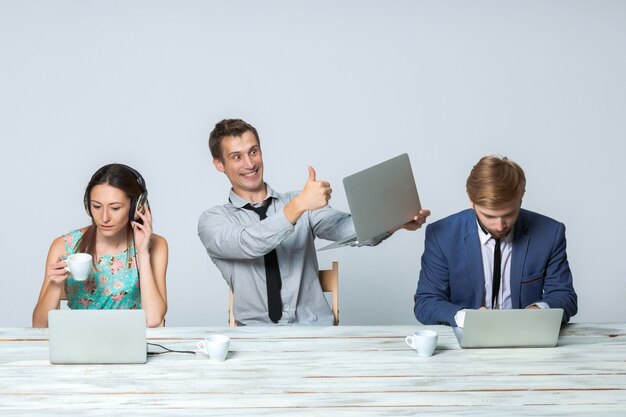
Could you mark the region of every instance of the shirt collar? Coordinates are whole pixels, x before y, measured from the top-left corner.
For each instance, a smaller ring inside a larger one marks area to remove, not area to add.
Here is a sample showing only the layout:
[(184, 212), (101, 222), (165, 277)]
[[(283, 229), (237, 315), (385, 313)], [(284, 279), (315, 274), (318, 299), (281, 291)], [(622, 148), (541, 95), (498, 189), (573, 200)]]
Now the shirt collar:
[[(477, 218), (476, 221), (476, 226), (478, 230), (479, 240), (480, 238), (481, 245), (484, 245), (488, 243), (491, 238), (492, 240), (492, 236), (489, 232), (484, 231), (479, 222)], [(510, 243), (512, 238), (513, 233), (512, 229), (503, 239), (505, 242)]]
[[(247, 204), (252, 204), (250, 205), (257, 206), (244, 199), (235, 193), (231, 187), (229, 195), (229, 201), (234, 207), (241, 208)], [(271, 188), (269, 184), (265, 183), (267, 191), (266, 201), (269, 198), (278, 198), (278, 194)]]

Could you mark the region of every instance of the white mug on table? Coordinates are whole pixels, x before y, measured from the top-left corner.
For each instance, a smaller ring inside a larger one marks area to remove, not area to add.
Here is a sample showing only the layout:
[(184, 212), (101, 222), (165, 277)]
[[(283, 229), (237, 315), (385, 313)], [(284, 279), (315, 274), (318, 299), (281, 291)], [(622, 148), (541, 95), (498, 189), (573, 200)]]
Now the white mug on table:
[(407, 336), (405, 340), (408, 345), (412, 348), (416, 350), (419, 356), (427, 357), (432, 355), (434, 353), (437, 343), (438, 336), (437, 331), (425, 329), (417, 330), (412, 336)]
[(199, 341), (197, 345), (199, 350), (208, 355), (211, 360), (216, 362), (220, 362), (224, 361), (229, 350), (230, 338), (224, 335), (213, 335), (206, 337), (203, 341)]

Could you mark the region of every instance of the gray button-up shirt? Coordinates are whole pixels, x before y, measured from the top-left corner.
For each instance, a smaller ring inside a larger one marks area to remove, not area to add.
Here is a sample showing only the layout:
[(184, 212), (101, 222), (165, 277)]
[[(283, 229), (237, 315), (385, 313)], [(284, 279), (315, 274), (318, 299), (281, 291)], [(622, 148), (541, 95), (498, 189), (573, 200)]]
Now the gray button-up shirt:
[[(351, 215), (327, 206), (318, 210), (306, 211), (293, 226), (285, 216), (282, 208), (300, 193), (299, 192), (277, 193), (266, 184), (268, 197), (272, 199), (265, 219), (261, 221), (255, 212), (242, 208), (247, 202), (231, 190), (228, 204), (214, 207), (203, 212), (199, 219), (198, 234), (209, 255), (234, 293), (234, 318), (241, 325), (258, 325), (273, 324), (268, 315), (264, 255), (276, 248), (282, 282), (281, 296), (283, 307), (283, 314), (279, 324), (333, 325), (333, 315), (320, 286), (318, 275), (319, 270), (314, 243), (315, 236), (332, 241), (344, 240), (355, 233)], [(376, 244), (389, 235), (385, 235), (365, 243), (369, 245)]]

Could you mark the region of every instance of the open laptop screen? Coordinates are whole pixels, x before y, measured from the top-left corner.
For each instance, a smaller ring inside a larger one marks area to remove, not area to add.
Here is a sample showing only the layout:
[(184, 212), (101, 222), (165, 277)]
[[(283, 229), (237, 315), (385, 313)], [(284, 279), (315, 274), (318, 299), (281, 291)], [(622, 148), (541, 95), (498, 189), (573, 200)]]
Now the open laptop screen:
[(355, 235), (343, 241), (332, 243), (317, 250), (326, 250), (349, 245), (359, 244), (396, 228), (410, 221), (419, 213), (421, 206), (408, 154), (404, 153), (395, 157), (344, 178), (343, 182), (355, 229)]
[(405, 153), (347, 177), (343, 181), (358, 240), (362, 242), (384, 233), (410, 221), (419, 213), (421, 206), (408, 154)]
[(466, 310), (464, 325), (462, 329), (454, 328), (459, 344), (463, 348), (527, 347), (553, 347), (557, 345), (563, 313), (563, 309), (556, 308), (552, 309), (517, 309), (495, 310)]

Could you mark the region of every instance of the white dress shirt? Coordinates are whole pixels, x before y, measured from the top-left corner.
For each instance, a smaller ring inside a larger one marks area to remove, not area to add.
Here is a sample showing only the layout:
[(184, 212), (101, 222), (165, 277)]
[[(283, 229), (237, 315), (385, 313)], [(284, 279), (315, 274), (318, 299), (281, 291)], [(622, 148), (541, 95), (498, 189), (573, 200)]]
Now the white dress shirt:
[(512, 249), (512, 231), (500, 240), (501, 256), (501, 280), (500, 289), (496, 301), (496, 305), (492, 305), (492, 298), (494, 255), (496, 240), (488, 233), (484, 232), (477, 221), (478, 232), (480, 240), (484, 274), (484, 281), (483, 306), (489, 309), (512, 309), (510, 281), (510, 272)]
[[(492, 292), (495, 240), (488, 232), (484, 232), (477, 220), (476, 224), (481, 245), (481, 249), (484, 277), (483, 306), (488, 309), (512, 309), (511, 297), (510, 274), (513, 244), (513, 230), (501, 240), (500, 244), (501, 252), (501, 283), (495, 306), (492, 305)], [(463, 327), (465, 316), (465, 308), (457, 312), (454, 317), (456, 322), (459, 327)], [(541, 308), (549, 308), (547, 303), (539, 301), (533, 304)]]

